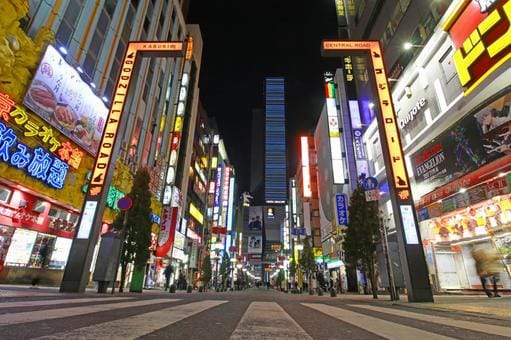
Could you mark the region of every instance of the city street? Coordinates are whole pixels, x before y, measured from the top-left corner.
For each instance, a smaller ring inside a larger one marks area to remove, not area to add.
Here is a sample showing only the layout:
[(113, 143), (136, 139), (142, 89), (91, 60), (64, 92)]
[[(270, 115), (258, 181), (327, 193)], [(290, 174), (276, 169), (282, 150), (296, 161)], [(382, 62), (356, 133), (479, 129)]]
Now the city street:
[[(171, 294), (160, 291), (150, 291), (139, 294), (98, 295), (93, 293), (79, 294), (58, 294), (54, 290), (36, 289), (0, 289), (0, 339), (122, 339), (148, 338), (161, 339), (383, 339), (500, 339), (511, 337), (511, 319), (447, 311), (410, 307), (405, 304), (393, 305), (386, 301), (386, 297), (375, 303), (363, 296), (345, 296), (334, 298), (327, 296), (292, 295), (265, 289), (252, 289), (240, 292), (188, 294), (181, 292)], [(509, 302), (509, 296), (494, 302)]]

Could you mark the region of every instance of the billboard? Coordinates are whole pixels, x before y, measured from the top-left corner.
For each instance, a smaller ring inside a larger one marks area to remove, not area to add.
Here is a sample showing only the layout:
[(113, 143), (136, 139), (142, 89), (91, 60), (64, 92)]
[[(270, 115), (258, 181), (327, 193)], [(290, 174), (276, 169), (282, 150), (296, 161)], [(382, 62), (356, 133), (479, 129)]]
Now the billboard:
[(259, 232), (262, 231), (263, 227), (263, 210), (261, 206), (253, 206), (249, 208), (249, 216), (248, 229), (251, 231), (255, 231)]
[(70, 66), (54, 47), (49, 45), (42, 59), (34, 77), (26, 93), (23, 103), (41, 117), (91, 154), (96, 155), (105, 125), (108, 110), (101, 99), (95, 95), (87, 83), (83, 81), (81, 77), (74, 67)]
[(462, 119), (423, 148), (412, 155), (411, 159), (415, 180), (418, 187), (418, 192), (423, 194), (431, 189), (456, 179), (486, 164), (507, 154), (511, 154), (511, 94), (507, 94)]
[(261, 235), (252, 235), (248, 237), (248, 254), (258, 254), (262, 253), (262, 244), (263, 244)]

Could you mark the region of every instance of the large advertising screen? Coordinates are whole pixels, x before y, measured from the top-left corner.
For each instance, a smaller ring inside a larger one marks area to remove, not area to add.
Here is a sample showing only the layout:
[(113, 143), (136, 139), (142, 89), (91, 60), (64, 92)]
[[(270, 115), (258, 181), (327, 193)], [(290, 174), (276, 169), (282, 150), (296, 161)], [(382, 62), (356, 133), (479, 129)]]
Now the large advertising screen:
[(263, 227), (263, 211), (261, 206), (254, 206), (249, 208), (249, 216), (248, 229), (251, 231), (258, 232), (262, 231)]
[(248, 237), (248, 254), (258, 254), (262, 253), (262, 236), (260, 235), (252, 235)]
[(87, 83), (83, 81), (78, 72), (66, 62), (54, 47), (49, 45), (42, 59), (34, 77), (28, 89), (23, 102), (25, 105), (91, 154), (96, 155), (104, 128), (108, 111), (101, 99), (95, 95)]
[(419, 193), (424, 194), (437, 187), (462, 176), (486, 164), (507, 154), (511, 154), (511, 94), (507, 94), (474, 113), (467, 116), (461, 120), (411, 157), (416, 184)]

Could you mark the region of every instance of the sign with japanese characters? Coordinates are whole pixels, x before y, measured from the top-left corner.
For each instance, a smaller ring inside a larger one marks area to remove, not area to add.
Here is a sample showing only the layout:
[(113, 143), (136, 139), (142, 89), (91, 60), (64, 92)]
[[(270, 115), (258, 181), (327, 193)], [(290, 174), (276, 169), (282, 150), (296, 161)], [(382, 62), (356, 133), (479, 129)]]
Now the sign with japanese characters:
[(41, 124), (38, 119), (34, 119), (34, 115), (23, 107), (16, 104), (7, 94), (0, 93), (0, 115), (1, 119), (16, 126), (18, 131), (22, 132), (25, 137), (33, 137), (38, 139), (38, 141), (50, 151), (74, 168), (78, 170), (84, 153), (70, 142), (57, 136), (51, 126), (43, 123)]
[(443, 29), (449, 33), (454, 44), (457, 49), (453, 56), (453, 60), (461, 85), (465, 87), (465, 95), (469, 94), (502, 65), (511, 58), (511, 32), (509, 28), (511, 24), (511, 0), (496, 1), (486, 0), (463, 1), (458, 0), (458, 4), (453, 12), (446, 20)]
[(348, 211), (346, 195), (344, 194), (337, 194), (335, 195), (336, 201), (337, 219), (338, 225), (347, 225), (348, 223)]
[(77, 70), (66, 62), (56, 49), (49, 45), (41, 61), (24, 99), (24, 104), (53, 126), (90, 153), (96, 155), (101, 137), (105, 126), (108, 110), (102, 100), (96, 96), (90, 87), (81, 77)]
[(0, 122), (0, 161), (1, 161), (19, 169), (25, 170), (30, 176), (38, 180), (55, 189), (63, 189), (65, 179), (70, 166), (41, 147), (31, 149), (26, 145), (18, 140), (18, 137), (12, 129)]

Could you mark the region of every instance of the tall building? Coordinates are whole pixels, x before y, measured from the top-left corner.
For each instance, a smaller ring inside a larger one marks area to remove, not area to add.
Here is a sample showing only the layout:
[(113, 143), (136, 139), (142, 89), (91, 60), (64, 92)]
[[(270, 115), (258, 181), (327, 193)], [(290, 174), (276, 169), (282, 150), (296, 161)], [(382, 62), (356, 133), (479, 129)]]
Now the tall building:
[[(424, 248), (430, 280), (435, 291), (472, 291), (480, 287), (472, 251), (495, 248), (502, 253), (507, 253), (511, 247), (508, 232), (504, 231), (508, 220), (511, 187), (507, 181), (511, 170), (508, 153), (509, 141), (501, 132), (509, 130), (510, 113), (510, 89), (509, 49), (487, 54), (496, 38), (509, 41), (500, 35), (507, 24), (496, 23), (483, 33), (478, 30), (491, 17), (500, 17), (509, 7), (509, 1), (492, 2), (493, 7), (482, 1), (373, 1), (376, 6), (362, 6), (365, 2), (354, 1), (357, 9), (353, 14), (358, 18), (351, 27), (351, 37), (380, 40), (383, 47), (401, 141), (407, 165), (422, 240), (417, 240)], [(377, 125), (374, 120), (363, 130), (362, 143), (368, 162), (370, 174), (379, 180), (380, 202), (384, 222), (390, 230), (389, 244), (395, 243), (393, 216), (394, 212), (388, 195), (389, 189)], [(483, 34), (482, 54), (468, 62), (470, 34)], [(502, 287), (511, 287), (508, 271), (511, 264), (505, 259), (500, 269)], [(359, 86), (357, 100), (360, 112), (370, 112), (368, 99), (362, 95)], [(354, 65), (354, 77), (360, 83), (364, 75), (363, 68)], [(384, 286), (387, 276), (384, 266), (379, 265)], [(380, 255), (379, 264), (384, 262)]]
[[(0, 282), (16, 282), (24, 275), (10, 276), (10, 268), (15, 266), (17, 271), (35, 272), (46, 284), (59, 284), (75, 234), (90, 176), (90, 172), (95, 160), (127, 46), (130, 41), (195, 41), (186, 58), (143, 58), (137, 62), (137, 72), (133, 74), (111, 157), (115, 162), (115, 171), (112, 178), (105, 178), (106, 190), (99, 221), (91, 226), (91, 231), (79, 236), (89, 240), (93, 248), (100, 232), (108, 231), (118, 211), (115, 203), (129, 192), (135, 171), (142, 167), (147, 168), (151, 176), (150, 190), (152, 194), (153, 232), (159, 233), (167, 179), (176, 188), (186, 193), (187, 181), (179, 177), (180, 169), (188, 171), (190, 160), (187, 156), (196, 118), (197, 81), (200, 70), (201, 41), (199, 27), (186, 26), (182, 8), (183, 0), (119, 1), (70, 0), (66, 1), (29, 1), (28, 12), (24, 2), (6, 1), (6, 20), (10, 20), (9, 26), (19, 21), (21, 27), (14, 32), (0, 32), (1, 37), (14, 35), (19, 44), (18, 52), (9, 60), (0, 60), (18, 66), (16, 74), (0, 74), (3, 80), (13, 79), (0, 85), (0, 91), (12, 99), (13, 106), (40, 129), (53, 133), (50, 137), (24, 136), (23, 125), (12, 125), (12, 120), (6, 124), (17, 133), (17, 140), (30, 148), (25, 150), (52, 160), (53, 168), (43, 169), (32, 177), (26, 175), (27, 170), (37, 167), (22, 163), (14, 168), (4, 161), (1, 165), (0, 187), (6, 193), (3, 202), (10, 209), (19, 209), (21, 205), (27, 212), (25, 221), (14, 222), (11, 217), (2, 222), (1, 232), (5, 236), (0, 259)], [(172, 158), (178, 166), (169, 177), (167, 169)], [(173, 146), (181, 146), (179, 154), (171, 157)], [(182, 143), (175, 144), (175, 132), (180, 132)], [(48, 254), (44, 263), (39, 260), (41, 252)], [(22, 253), (18, 252), (20, 244), (24, 244)], [(49, 101), (42, 101), (41, 92)], [(93, 262), (90, 255), (84, 262)], [(37, 216), (33, 217), (31, 211), (37, 211)]]
[(250, 177), (250, 192), (253, 198), (252, 203), (254, 205), (260, 205), (264, 204), (265, 194), (264, 196), (265, 184), (264, 180), (265, 178), (265, 142), (265, 114), (263, 110), (259, 109), (253, 109), (252, 112), (251, 137)]
[(285, 203), (287, 200), (287, 177), (286, 132), (285, 126), (286, 120), (285, 113), (285, 80), (281, 77), (267, 77), (265, 81), (265, 111), (266, 115), (265, 130), (265, 183), (264, 181), (265, 191), (264, 195), (266, 203)]

